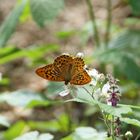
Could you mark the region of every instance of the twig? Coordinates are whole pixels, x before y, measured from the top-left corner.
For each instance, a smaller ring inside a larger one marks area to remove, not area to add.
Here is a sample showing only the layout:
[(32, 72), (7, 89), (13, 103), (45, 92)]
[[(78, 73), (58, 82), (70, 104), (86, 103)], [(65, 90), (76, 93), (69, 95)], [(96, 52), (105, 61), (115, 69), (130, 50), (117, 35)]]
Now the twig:
[(94, 40), (94, 36), (95, 34), (95, 38), (96, 46), (99, 47), (100, 45), (99, 35), (97, 27), (95, 18), (94, 11), (91, 1), (92, 0), (86, 0), (86, 1), (88, 8), (90, 17), (92, 22), (93, 30), (93, 38)]
[(108, 45), (110, 37), (110, 33), (112, 18), (112, 0), (107, 0), (107, 21), (106, 19), (107, 22), (106, 27), (105, 40), (105, 46), (108, 47)]

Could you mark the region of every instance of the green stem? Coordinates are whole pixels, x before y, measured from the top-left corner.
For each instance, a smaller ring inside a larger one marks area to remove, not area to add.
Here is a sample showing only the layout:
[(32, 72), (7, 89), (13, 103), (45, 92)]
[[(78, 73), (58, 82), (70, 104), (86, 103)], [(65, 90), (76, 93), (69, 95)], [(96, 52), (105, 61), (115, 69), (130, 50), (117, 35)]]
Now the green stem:
[[(106, 116), (102, 111), (102, 110), (99, 105), (98, 106), (103, 117), (104, 122), (108, 130), (110, 130), (110, 128), (108, 124), (109, 124)], [(91, 96), (93, 100), (95, 100), (93, 94), (92, 92), (92, 94), (84, 87), (82, 88)]]
[(110, 33), (112, 18), (112, 0), (107, 0), (107, 22), (106, 27), (105, 40), (105, 46), (108, 47), (108, 45), (110, 37)]
[(69, 104), (64, 105), (64, 108), (67, 115), (68, 113), (68, 122), (67, 129), (68, 127), (68, 132), (71, 132), (72, 130), (72, 102), (67, 103)]
[(88, 7), (90, 18), (92, 22), (93, 30), (93, 40), (94, 38), (94, 34), (95, 36), (95, 42), (97, 47), (101, 46), (100, 45), (99, 35), (97, 27), (95, 18), (94, 11), (91, 1), (92, 0), (86, 0), (87, 5)]

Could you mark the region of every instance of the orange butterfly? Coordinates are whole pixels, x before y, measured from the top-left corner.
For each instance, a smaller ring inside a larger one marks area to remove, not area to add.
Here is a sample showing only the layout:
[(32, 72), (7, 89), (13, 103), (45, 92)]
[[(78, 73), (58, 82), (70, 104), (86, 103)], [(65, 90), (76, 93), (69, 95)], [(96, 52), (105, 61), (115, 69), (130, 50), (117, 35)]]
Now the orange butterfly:
[(79, 57), (74, 57), (74, 58), (68, 55), (63, 55), (59, 56), (55, 59), (53, 64), (50, 64), (43, 67), (39, 68), (36, 70), (36, 74), (45, 79), (52, 81), (65, 81), (65, 85), (67, 85), (70, 81), (70, 84), (79, 85), (83, 85), (89, 83), (91, 81), (91, 77), (88, 74), (84, 69), (84, 64), (85, 66), (83, 59)]

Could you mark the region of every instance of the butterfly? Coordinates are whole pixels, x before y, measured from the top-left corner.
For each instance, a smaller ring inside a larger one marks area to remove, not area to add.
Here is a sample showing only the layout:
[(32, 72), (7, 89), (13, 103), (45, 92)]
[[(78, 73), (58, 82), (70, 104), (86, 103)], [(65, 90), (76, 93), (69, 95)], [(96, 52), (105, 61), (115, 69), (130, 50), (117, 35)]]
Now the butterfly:
[(66, 86), (68, 83), (76, 85), (83, 85), (89, 83), (91, 80), (91, 78), (88, 74), (84, 68), (84, 64), (85, 66), (83, 59), (79, 57), (73, 57), (69, 55), (60, 55), (62, 56), (58, 56), (54, 61), (53, 64), (49, 64), (43, 67), (41, 67), (36, 70), (36, 74), (45, 79), (52, 81), (59, 81), (57, 82), (64, 81)]

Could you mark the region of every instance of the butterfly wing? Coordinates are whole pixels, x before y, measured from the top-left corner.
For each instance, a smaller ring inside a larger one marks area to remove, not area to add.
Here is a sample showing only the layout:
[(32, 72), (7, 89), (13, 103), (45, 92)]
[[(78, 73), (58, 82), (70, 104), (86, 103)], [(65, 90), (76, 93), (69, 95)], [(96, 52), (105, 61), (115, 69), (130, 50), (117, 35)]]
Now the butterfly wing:
[(73, 58), (71, 56), (67, 55), (62, 55), (60, 56), (55, 59), (53, 65), (54, 63), (54, 68), (58, 70), (61, 74), (62, 77), (64, 77), (66, 83), (68, 83), (70, 81), (71, 77), (71, 71), (73, 60)]
[(88, 74), (84, 69), (84, 64), (85, 66), (83, 59), (78, 57), (77, 57), (75, 58), (74, 58), (72, 70), (72, 77), (70, 83), (70, 84), (79, 85), (83, 85), (89, 83), (91, 80), (91, 78)]
[(78, 57), (77, 57), (73, 59), (72, 73), (72, 75), (74, 75), (80, 72), (81, 71), (83, 71), (83, 68), (85, 64), (84, 63), (83, 59)]
[(70, 84), (79, 85), (83, 85), (89, 83), (91, 80), (91, 78), (85, 70), (84, 70), (82, 71), (81, 71), (78, 73), (72, 76), (72, 78), (70, 82)]
[(64, 77), (61, 76), (61, 72), (57, 69), (55, 69), (53, 64), (48, 64), (50, 65), (47, 65), (43, 67), (39, 68), (36, 70), (36, 74), (45, 79), (52, 81), (64, 81)]
[(48, 80), (53, 81), (66, 81), (67, 78), (66, 77), (69, 72), (69, 67), (73, 60), (73, 58), (68, 55), (62, 55), (60, 56), (55, 59), (53, 64), (46, 65), (45, 67), (38, 68), (36, 71), (37, 74), (41, 77)]
[(67, 55), (62, 55), (60, 56), (59, 56), (55, 59), (53, 64), (55, 68), (60, 69), (60, 71), (63, 71), (63, 74), (67, 66), (71, 64), (73, 62), (73, 58), (71, 56)]

